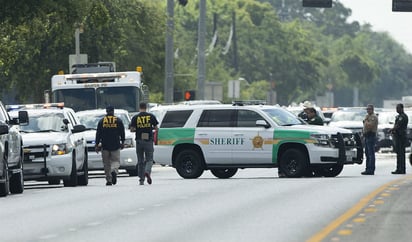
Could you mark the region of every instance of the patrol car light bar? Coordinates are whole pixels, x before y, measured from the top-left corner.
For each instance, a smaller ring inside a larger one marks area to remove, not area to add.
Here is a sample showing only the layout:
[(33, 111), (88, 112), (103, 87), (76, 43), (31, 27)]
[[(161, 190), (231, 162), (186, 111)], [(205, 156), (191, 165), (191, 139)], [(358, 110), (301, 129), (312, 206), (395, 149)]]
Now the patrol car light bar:
[(21, 109), (40, 109), (45, 108), (43, 109), (52, 108), (58, 108), (62, 109), (64, 106), (64, 102), (59, 102), (61, 103), (53, 103), (35, 104), (24, 104), (10, 105), (6, 105), (7, 112), (8, 111), (9, 111)]
[(266, 101), (262, 100), (236, 100), (232, 102), (233, 106), (237, 106), (250, 105), (266, 105)]
[(78, 74), (69, 74), (65, 76), (66, 80), (86, 80), (93, 79), (112, 78), (123, 78), (127, 76), (127, 74), (126, 73), (116, 72), (112, 72), (108, 73), (96, 73)]

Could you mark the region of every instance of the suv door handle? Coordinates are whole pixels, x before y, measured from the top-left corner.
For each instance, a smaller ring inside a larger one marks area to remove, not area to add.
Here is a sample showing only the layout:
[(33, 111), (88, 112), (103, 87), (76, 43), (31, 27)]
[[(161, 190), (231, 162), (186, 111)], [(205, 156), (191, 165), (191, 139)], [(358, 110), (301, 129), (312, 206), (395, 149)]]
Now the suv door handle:
[(243, 136), (245, 134), (241, 133), (235, 133), (234, 136)]

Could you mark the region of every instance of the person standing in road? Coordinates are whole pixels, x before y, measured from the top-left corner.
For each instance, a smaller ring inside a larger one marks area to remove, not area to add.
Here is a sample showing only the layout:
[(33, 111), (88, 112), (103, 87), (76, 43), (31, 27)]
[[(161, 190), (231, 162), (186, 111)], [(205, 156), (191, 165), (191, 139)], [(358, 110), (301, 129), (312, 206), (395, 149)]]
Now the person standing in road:
[(106, 109), (106, 115), (98, 122), (95, 140), (95, 149), (98, 154), (101, 149), (103, 163), (107, 186), (115, 185), (117, 183), (117, 179), (118, 169), (120, 165), (120, 150), (124, 148), (125, 135), (125, 131), (124, 126), (122, 120), (114, 115), (114, 107), (109, 105)]
[(398, 103), (396, 107), (396, 110), (398, 114), (396, 117), (394, 126), (390, 131), (393, 136), (394, 148), (397, 155), (397, 165), (396, 170), (391, 173), (393, 174), (405, 174), (406, 172), (405, 157), (405, 147), (407, 143), (407, 131), (408, 117), (404, 112), (404, 107), (402, 103)]
[(367, 113), (363, 121), (363, 133), (365, 144), (366, 166), (365, 171), (360, 174), (365, 175), (374, 175), (375, 167), (375, 152), (376, 138), (378, 122), (378, 118), (376, 114), (374, 112), (374, 107), (372, 104), (368, 104), (366, 109)]
[[(136, 138), (136, 151), (138, 162), (137, 167), (139, 179), (139, 184), (143, 186), (146, 177), (148, 185), (152, 184), (151, 172), (153, 164), (154, 142), (154, 134), (155, 133), (157, 136), (158, 128), (158, 122), (156, 118), (153, 114), (147, 112), (147, 104), (143, 102), (139, 106), (139, 113), (134, 116), (131, 121), (130, 128), (131, 132), (136, 132), (135, 140)], [(153, 130), (156, 131), (153, 134)]]

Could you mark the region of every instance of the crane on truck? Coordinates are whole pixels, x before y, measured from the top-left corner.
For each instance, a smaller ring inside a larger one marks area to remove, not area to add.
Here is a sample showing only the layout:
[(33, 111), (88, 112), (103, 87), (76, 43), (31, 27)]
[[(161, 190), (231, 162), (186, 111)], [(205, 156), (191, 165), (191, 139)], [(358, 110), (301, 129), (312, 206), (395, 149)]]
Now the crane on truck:
[(76, 111), (104, 108), (109, 105), (114, 105), (116, 108), (128, 110), (131, 115), (138, 112), (140, 101), (148, 101), (148, 87), (142, 83), (142, 68), (137, 66), (136, 71), (132, 71), (116, 72), (113, 62), (101, 62), (93, 64), (83, 64), (73, 65), (73, 69), (72, 74), (62, 74), (54, 75), (51, 80), (51, 90), (52, 102), (64, 102), (66, 107), (70, 107)]

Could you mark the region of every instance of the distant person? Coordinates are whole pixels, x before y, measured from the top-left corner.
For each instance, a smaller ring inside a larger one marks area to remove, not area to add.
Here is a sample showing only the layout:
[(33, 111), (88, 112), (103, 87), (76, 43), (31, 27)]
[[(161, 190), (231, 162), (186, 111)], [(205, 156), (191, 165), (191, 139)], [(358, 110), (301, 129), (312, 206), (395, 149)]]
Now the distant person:
[(397, 155), (396, 159), (397, 163), (396, 170), (391, 173), (393, 174), (405, 174), (406, 172), (405, 161), (405, 147), (407, 143), (407, 137), (406, 133), (407, 131), (408, 117), (404, 112), (404, 108), (403, 104), (399, 103), (396, 107), (396, 110), (398, 114), (396, 117), (394, 126), (390, 131), (393, 136), (394, 148)]
[(324, 123), (321, 117), (319, 117), (315, 108), (313, 107), (308, 107), (304, 109), (305, 114), (306, 112), (307, 119), (307, 123), (311, 125), (324, 125)]
[(365, 171), (360, 174), (365, 175), (374, 175), (375, 167), (375, 148), (377, 136), (375, 135), (377, 134), (378, 118), (376, 114), (374, 112), (374, 107), (372, 104), (368, 104), (366, 109), (367, 113), (363, 121), (363, 134), (365, 142), (365, 146), (366, 166)]
[(147, 112), (147, 104), (143, 102), (139, 104), (139, 113), (134, 116), (131, 121), (130, 128), (131, 132), (136, 132), (135, 140), (136, 138), (136, 151), (138, 162), (137, 166), (139, 179), (139, 184), (143, 186), (146, 177), (148, 185), (152, 184), (151, 172), (153, 164), (154, 142), (154, 135), (153, 130), (157, 135), (158, 129), (158, 122), (156, 118), (153, 114)]
[(98, 122), (95, 141), (95, 149), (98, 154), (101, 149), (102, 153), (102, 157), (107, 186), (115, 185), (117, 183), (117, 179), (118, 169), (120, 165), (120, 150), (124, 148), (125, 136), (125, 131), (124, 126), (122, 120), (114, 115), (114, 107), (109, 105), (106, 109), (106, 115)]

